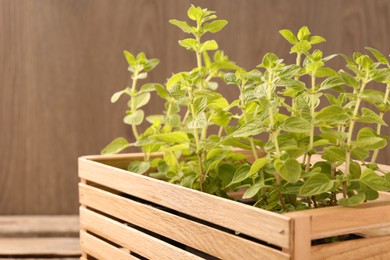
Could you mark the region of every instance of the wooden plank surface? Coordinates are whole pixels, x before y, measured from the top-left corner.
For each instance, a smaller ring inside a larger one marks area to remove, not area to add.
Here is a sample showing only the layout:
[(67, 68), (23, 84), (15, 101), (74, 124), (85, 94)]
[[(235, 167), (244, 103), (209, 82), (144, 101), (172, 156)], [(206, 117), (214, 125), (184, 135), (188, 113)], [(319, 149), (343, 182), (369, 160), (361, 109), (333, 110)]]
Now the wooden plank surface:
[(350, 259), (363, 260), (370, 259), (368, 260), (381, 259), (390, 259), (390, 236), (383, 236), (379, 237), (360, 239), (341, 242), (337, 243), (327, 244), (312, 247), (312, 254), (310, 259), (317, 260), (315, 259), (322, 260), (343, 260)]
[(96, 258), (97, 259), (107, 259), (126, 260), (130, 260), (139, 259), (129, 254), (129, 252), (125, 252), (119, 248), (113, 246), (99, 239), (92, 235), (85, 232), (86, 231), (81, 231), (80, 236), (81, 247), (83, 251)]
[(78, 237), (79, 229), (79, 219), (78, 215), (74, 215), (70, 216), (0, 216), (0, 237), (60, 237)]
[(79, 238), (0, 238), (0, 256), (24, 256), (22, 255), (30, 256), (34, 255), (41, 256), (78, 256), (81, 254), (80, 249)]
[(113, 220), (109, 218), (80, 207), (80, 214), (81, 224), (84, 229), (92, 232), (128, 249), (131, 251), (141, 255), (150, 259), (200, 259), (200, 258), (177, 247), (171, 245), (163, 241), (146, 234), (133, 228)]
[(105, 165), (82, 158), (79, 158), (79, 175), (80, 177), (132, 195), (158, 204), (170, 208), (178, 208), (183, 213), (202, 219), (206, 219), (211, 222), (224, 227), (232, 229), (282, 247), (285, 248), (290, 248), (289, 233), (289, 217), (284, 216), (276, 213), (266, 211), (232, 201), (196, 191), (186, 188), (140, 175), (130, 173), (120, 169)]
[[(116, 217), (153, 232), (164, 236), (224, 260), (225, 259), (239, 258), (244, 259), (255, 259), (259, 258), (270, 259), (288, 259), (288, 255), (274, 249), (246, 240), (235, 235), (230, 234), (163, 211), (147, 205), (129, 200), (92, 187), (80, 185), (80, 192), (81, 202), (87, 206)], [(81, 210), (81, 220), (83, 224), (83, 211)], [(95, 224), (95, 222), (90, 223)]]
[[(123, 99), (114, 105), (110, 103), (110, 96), (130, 83), (126, 62), (122, 53), (125, 49), (137, 53), (144, 50), (149, 57), (159, 58), (162, 62), (150, 75), (150, 81), (163, 83), (172, 73), (191, 69), (197, 61), (192, 54), (177, 45), (177, 41), (187, 36), (168, 22), (169, 18), (186, 19), (186, 9), (193, 3), (216, 11), (220, 18), (229, 20), (227, 27), (220, 33), (212, 36), (231, 59), (247, 69), (254, 68), (266, 52), (273, 52), (282, 57), (287, 55), (291, 46), (277, 33), (280, 29), (289, 28), (296, 32), (301, 25), (308, 25), (314, 35), (324, 36), (328, 41), (321, 45), (325, 55), (343, 52), (351, 55), (353, 50), (363, 51), (364, 46), (371, 46), (380, 50), (386, 55), (390, 53), (390, 36), (388, 32), (390, 12), (390, 0), (362, 0), (348, 1), (332, 0), (322, 1), (302, 0), (286, 1), (264, 0), (231, 1), (167, 0), (116, 0), (115, 4), (106, 0), (1, 0), (0, 5), (0, 30), (2, 34), (0, 48), (0, 158), (0, 214), (76, 214), (78, 210), (77, 194), (76, 157), (87, 154), (98, 154), (103, 147), (116, 137), (123, 136), (133, 141), (130, 128), (122, 122), (127, 101)], [(148, 114), (161, 112), (162, 102), (152, 96), (152, 103), (143, 110)], [(230, 100), (237, 97), (236, 89), (220, 87)], [(380, 154), (379, 160), (385, 163), (390, 157), (390, 146)], [(345, 63), (340, 57), (333, 61), (337, 66)], [(284, 59), (288, 62), (294, 62), (294, 56)], [(386, 114), (384, 121), (390, 122), (390, 114)], [(382, 133), (389, 135), (389, 128), (384, 128)]]
[(388, 195), (382, 195), (385, 197), (381, 199), (382, 200), (369, 202), (355, 207), (343, 207), (339, 206), (327, 208), (321, 208), (308, 211), (289, 212), (283, 215), (292, 217), (306, 215), (310, 215), (312, 222), (311, 230), (313, 239), (328, 237), (336, 235), (364, 232), (366, 230), (384, 228), (390, 227), (390, 201)]

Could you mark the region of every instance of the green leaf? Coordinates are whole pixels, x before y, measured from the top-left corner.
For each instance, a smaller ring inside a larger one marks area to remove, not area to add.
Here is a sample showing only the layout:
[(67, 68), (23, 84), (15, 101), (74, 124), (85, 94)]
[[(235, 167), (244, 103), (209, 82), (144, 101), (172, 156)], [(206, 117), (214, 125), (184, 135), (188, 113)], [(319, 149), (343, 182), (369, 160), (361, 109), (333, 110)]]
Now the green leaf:
[(181, 120), (181, 119), (180, 115), (176, 114), (171, 114), (166, 117), (166, 124), (172, 127), (176, 127), (180, 126)]
[(248, 199), (254, 197), (260, 190), (260, 189), (264, 187), (265, 185), (261, 183), (256, 183), (256, 184), (252, 186), (246, 190), (242, 197), (244, 199)]
[(325, 147), (323, 151), (322, 158), (330, 162), (344, 162), (345, 160), (346, 152), (340, 148), (339, 148), (335, 146), (328, 146), (330, 147)]
[(187, 14), (190, 19), (196, 21), (200, 21), (202, 18), (204, 12), (203, 11), (201, 7), (195, 7), (194, 5), (190, 5), (192, 6), (188, 9)]
[(362, 192), (352, 196), (353, 197), (347, 198), (342, 198), (338, 200), (338, 203), (343, 206), (354, 206), (362, 204), (364, 202), (366, 195), (365, 197), (365, 193)]
[(338, 75), (336, 71), (330, 68), (326, 67), (322, 67), (318, 69), (317, 69), (315, 73), (315, 77), (322, 78), (327, 77), (336, 76)]
[(194, 39), (190, 38), (182, 40), (179, 41), (179, 45), (187, 49), (187, 50), (191, 50), (196, 51), (198, 48), (198, 41)]
[(361, 95), (361, 98), (366, 101), (373, 104), (379, 104), (383, 102), (384, 98), (384, 93), (380, 91), (373, 89), (365, 89)]
[(372, 129), (368, 127), (363, 127), (365, 128), (360, 129), (357, 135), (357, 140), (351, 144), (355, 148), (366, 149), (370, 150), (379, 149), (386, 147), (387, 143), (386, 139), (383, 138), (376, 134)]
[(119, 137), (114, 140), (104, 148), (101, 152), (103, 154), (115, 154), (121, 151), (126, 148), (131, 146), (131, 145), (125, 138), (121, 137)]
[(373, 48), (367, 47), (365, 48), (370, 51), (379, 62), (383, 64), (387, 64), (388, 62), (387, 58), (381, 53), (377, 50)]
[(121, 96), (124, 92), (125, 94), (125, 90), (121, 90), (123, 91), (119, 91), (113, 94), (111, 98), (111, 103), (115, 103)]
[(150, 169), (150, 162), (144, 162), (146, 161), (139, 162), (141, 161), (132, 161), (130, 165), (128, 167), (128, 171), (139, 174), (142, 174), (146, 172)]
[(302, 41), (303, 40), (307, 40), (310, 34), (310, 32), (307, 26), (304, 26), (300, 28), (297, 35), (298, 39)]
[(169, 23), (170, 23), (177, 26), (178, 27), (184, 32), (187, 33), (191, 33), (193, 32), (192, 28), (188, 23), (183, 21), (179, 21), (175, 19), (171, 19), (170, 21), (169, 19)]
[(201, 112), (196, 116), (197, 117), (188, 123), (188, 128), (193, 129), (205, 128), (208, 125), (206, 115), (204, 112)]
[(309, 131), (310, 131), (311, 127), (310, 123), (302, 118), (298, 117), (289, 117), (284, 123), (281, 127), (284, 131), (295, 133), (305, 133)]
[(379, 191), (385, 191), (390, 190), (390, 183), (386, 182), (386, 180), (385, 178), (380, 176), (373, 171), (373, 170), (366, 168), (361, 175), (360, 180), (362, 182), (369, 187), (374, 190)]
[(209, 51), (218, 49), (218, 45), (216, 41), (214, 40), (209, 40), (201, 44), (200, 50), (201, 52), (205, 51)]
[(131, 66), (136, 66), (136, 60), (133, 54), (125, 50), (124, 53), (126, 59), (130, 67)]
[(324, 108), (320, 111), (317, 113), (316, 118), (317, 120), (333, 124), (338, 124), (348, 119), (349, 117), (346, 112), (342, 107), (336, 105), (332, 105)]
[(372, 123), (380, 124), (383, 125), (387, 126), (387, 125), (383, 119), (380, 116), (370, 109), (366, 108), (362, 108), (362, 115), (357, 120), (357, 122)]
[(298, 40), (292, 31), (287, 29), (282, 29), (284, 30), (280, 30), (279, 32), (290, 44), (294, 44), (298, 43)]
[(258, 159), (251, 165), (250, 172), (249, 171), (250, 176), (254, 175), (255, 174), (262, 168), (266, 165), (269, 160), (269, 159), (265, 157), (266, 158), (260, 158)]
[(138, 110), (133, 113), (126, 116), (123, 121), (124, 121), (124, 123), (131, 125), (139, 125), (143, 122), (144, 116), (144, 111), (142, 110)]
[(300, 53), (309, 51), (311, 49), (311, 45), (308, 41), (304, 40), (302, 41), (301, 41), (295, 44), (291, 49), (291, 53)]
[(287, 181), (291, 183), (295, 183), (300, 179), (301, 175), (301, 166), (300, 164), (297, 160), (290, 158), (285, 161), (283, 161), (280, 159), (275, 159), (274, 164), (274, 166), (282, 178)]
[(245, 164), (238, 168), (234, 174), (232, 181), (225, 187), (228, 187), (234, 184), (239, 183), (244, 180), (248, 178), (250, 175), (250, 171), (249, 173), (250, 168), (249, 165)]
[(311, 45), (312, 44), (316, 44), (324, 42), (326, 42), (326, 39), (320, 36), (312, 36), (309, 41)]
[(360, 85), (358, 80), (349, 73), (342, 70), (340, 70), (339, 73), (343, 80), (345, 84), (354, 88), (359, 88)]
[(269, 69), (274, 67), (276, 62), (278, 59), (278, 57), (273, 53), (269, 53), (265, 54), (265, 55), (262, 60), (262, 64), (261, 64), (264, 68), (268, 68)]
[(207, 98), (205, 97), (197, 97), (194, 101), (194, 106), (195, 114), (198, 114), (202, 112), (206, 109), (207, 103)]
[(212, 33), (215, 33), (221, 30), (227, 25), (228, 21), (224, 20), (215, 20), (215, 21), (208, 23), (204, 24), (203, 28), (204, 28), (205, 31), (208, 31)]
[(333, 186), (334, 182), (326, 175), (322, 173), (318, 173), (311, 176), (305, 181), (303, 185), (300, 189), (299, 194), (302, 196), (312, 196), (327, 192), (331, 190)]
[(178, 131), (174, 131), (174, 132), (167, 133), (154, 135), (155, 136), (151, 136), (151, 138), (157, 141), (169, 143), (189, 143), (190, 141), (186, 133)]
[(175, 145), (169, 147), (163, 150), (166, 151), (172, 151), (172, 152), (185, 150), (188, 149), (189, 149), (189, 143), (183, 143)]
[(158, 84), (156, 86), (155, 84), (155, 89), (157, 93), (161, 98), (166, 99), (169, 97), (169, 93), (162, 85)]
[(158, 87), (164, 87), (160, 84), (156, 83), (147, 83), (143, 85), (142, 86), (140, 90), (140, 92), (151, 92), (157, 89), (155, 88)]
[(221, 110), (216, 113), (213, 113), (211, 116), (210, 121), (219, 126), (225, 127), (229, 124), (230, 120), (231, 120), (230, 115), (228, 112)]
[(251, 121), (243, 125), (233, 133), (233, 137), (247, 137), (254, 136), (263, 132), (264, 132), (264, 128), (262, 127), (262, 123), (257, 121)]
[(159, 60), (157, 59), (150, 59), (148, 60), (147, 61), (145, 65), (144, 63), (143, 70), (146, 72), (148, 72), (152, 70), (159, 64)]
[(149, 92), (145, 92), (143, 93), (137, 94), (137, 95), (133, 97), (134, 101), (135, 109), (137, 109), (145, 105), (149, 102), (151, 96)]
[(323, 90), (329, 89), (341, 86), (344, 84), (344, 80), (343, 79), (341, 76), (333, 76), (328, 78), (321, 83), (320, 89)]

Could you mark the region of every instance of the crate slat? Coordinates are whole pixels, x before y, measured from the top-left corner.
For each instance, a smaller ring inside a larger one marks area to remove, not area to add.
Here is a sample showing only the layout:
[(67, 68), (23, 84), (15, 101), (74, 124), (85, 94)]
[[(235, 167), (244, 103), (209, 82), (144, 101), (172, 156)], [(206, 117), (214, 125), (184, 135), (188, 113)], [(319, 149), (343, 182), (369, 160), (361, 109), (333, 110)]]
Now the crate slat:
[(94, 233), (128, 249), (131, 251), (151, 259), (200, 259), (200, 258), (179, 248), (178, 248), (158, 239), (116, 221), (87, 209), (80, 208), (80, 219), (81, 227), (88, 231)]
[(128, 194), (170, 208), (180, 208), (181, 212), (198, 218), (207, 220), (218, 225), (243, 233), (284, 248), (290, 248), (290, 218), (279, 214), (258, 209), (232, 201), (207, 194), (198, 192), (187, 188), (132, 173), (113, 167), (92, 161), (85, 158), (79, 158), (79, 177), (109, 187)]
[[(138, 202), (133, 201), (90, 186), (80, 184), (80, 202), (84, 205), (98, 210), (126, 221), (179, 242), (214, 256), (224, 259), (230, 259), (233, 257), (238, 257), (244, 259), (255, 259), (258, 257), (264, 257), (264, 259), (287, 259), (288, 255), (276, 250), (219, 230), (175, 215)], [(233, 243), (236, 247), (230, 247)], [(112, 201), (115, 201), (115, 205), (113, 205)]]
[(331, 260), (362, 259), (362, 260), (373, 259), (390, 259), (390, 236), (384, 236), (386, 237), (381, 237), (365, 238), (335, 243), (320, 245), (312, 247), (312, 252), (311, 259), (316, 260), (314, 259), (322, 260), (326, 259)]
[[(302, 211), (287, 213), (284, 215), (292, 217), (306, 215), (310, 215), (312, 223), (311, 230), (312, 228), (312, 239), (316, 239), (346, 234), (359, 233), (364, 233), (365, 230), (385, 228), (390, 227), (390, 206), (388, 200), (383, 199), (376, 201), (368, 202), (355, 207), (344, 207), (338, 206), (325, 208), (321, 208), (308, 211)], [(388, 199), (388, 195), (381, 193), (381, 195)]]
[(69, 237), (77, 237), (79, 232), (79, 227), (78, 223), (79, 221), (78, 216), (0, 216), (0, 237)]
[(0, 256), (24, 256), (22, 255), (30, 256), (34, 255), (41, 256), (47, 255), (50, 256), (80, 256), (81, 252), (80, 249), (79, 238), (55, 238), (0, 238)]
[(80, 231), (80, 241), (82, 250), (88, 254), (98, 259), (108, 259), (106, 258), (125, 260), (134, 260), (138, 258), (127, 253), (118, 248), (115, 247), (107, 243), (84, 231)]

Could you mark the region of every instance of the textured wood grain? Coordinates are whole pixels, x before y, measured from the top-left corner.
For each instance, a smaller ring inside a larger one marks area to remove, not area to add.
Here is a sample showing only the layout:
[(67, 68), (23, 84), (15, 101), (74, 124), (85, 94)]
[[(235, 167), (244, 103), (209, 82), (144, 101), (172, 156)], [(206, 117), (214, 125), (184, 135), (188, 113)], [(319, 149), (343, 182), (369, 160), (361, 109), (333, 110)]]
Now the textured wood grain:
[(317, 260), (339, 260), (352, 259), (361, 260), (390, 259), (390, 236), (381, 236), (383, 237), (368, 238), (356, 240), (340, 242), (336, 243), (322, 245), (313, 247), (311, 253), (312, 254), (310, 259)]
[[(288, 259), (288, 256), (279, 251), (263, 245), (257, 244), (253, 242), (219, 230), (176, 215), (160, 210), (156, 208), (121, 197), (109, 193), (86, 185), (80, 185), (80, 191), (81, 203), (86, 206), (115, 217), (176, 241), (221, 259), (230, 259), (234, 258), (247, 259), (254, 259), (258, 258), (271, 259)], [(93, 232), (98, 228), (96, 223), (100, 220), (97, 215), (87, 210), (81, 209), (80, 214), (82, 227)], [(111, 203), (115, 200), (115, 204)], [(235, 244), (235, 247), (230, 246)]]
[(78, 215), (73, 216), (6, 216), (0, 216), (0, 237), (57, 237), (77, 237), (79, 232), (79, 219)]
[[(169, 244), (161, 240), (121, 223), (104, 216), (85, 209), (81, 209), (81, 221), (84, 228), (121, 246), (134, 252), (150, 259), (202, 259), (195, 255), (185, 251), (184, 250)], [(104, 254), (102, 259), (109, 259), (110, 255), (105, 252), (101, 252)], [(91, 244), (88, 243), (88, 241), (84, 241), (84, 247), (91, 248)]]
[(80, 243), (79, 238), (0, 238), (0, 256), (31, 256), (35, 255), (40, 256), (64, 256), (62, 257), (71, 256), (79, 256), (81, 252), (80, 249)]
[[(161, 63), (155, 71), (150, 74), (150, 81), (162, 82), (174, 72), (190, 69), (196, 61), (191, 53), (178, 46), (177, 41), (187, 36), (166, 22), (172, 18), (185, 19), (185, 13), (190, 3), (199, 4), (217, 11), (218, 16), (229, 20), (229, 24), (224, 31), (214, 36), (229, 57), (249, 70), (259, 63), (263, 54), (270, 51), (282, 56), (287, 56), (289, 46), (276, 32), (282, 28), (296, 29), (303, 25), (308, 25), (313, 33), (324, 36), (328, 41), (321, 46), (326, 54), (343, 52), (349, 54), (354, 50), (363, 51), (364, 46), (371, 46), (390, 54), (390, 1), (385, 0), (325, 1), (298, 0), (294, 1), (269, 0), (221, 1), (133, 0), (117, 0), (113, 2), (104, 0), (1, 0), (0, 6), (0, 138), (0, 214), (64, 214), (77, 213), (77, 157), (86, 154), (96, 154), (108, 143), (117, 136), (131, 137), (131, 129), (122, 123), (122, 116), (126, 106), (124, 99), (112, 106), (109, 100), (112, 93), (125, 87), (129, 82), (126, 63), (121, 53), (125, 49), (134, 52), (146, 51), (147, 56), (161, 58)], [(161, 104), (155, 97), (146, 112), (159, 112)], [(380, 155), (379, 160), (385, 163), (390, 154), (390, 147)], [(237, 93), (231, 88), (223, 88), (223, 92), (231, 98)], [(344, 63), (340, 58), (333, 62), (338, 66)], [(384, 119), (390, 123), (390, 114)], [(389, 130), (384, 128), (383, 133), (389, 134)], [(288, 57), (286, 61), (293, 61), (293, 57)]]
[(92, 235), (82, 231), (80, 234), (81, 247), (84, 252), (86, 252), (97, 259), (106, 259), (108, 258), (112, 259), (125, 260), (132, 260), (139, 259), (125, 252), (119, 248), (117, 248), (103, 241)]
[[(179, 208), (182, 213), (201, 219), (206, 219), (213, 223), (254, 237), (285, 248), (290, 248), (290, 243), (289, 238), (290, 232), (289, 227), (290, 223), (288, 218), (276, 213), (266, 211), (211, 195), (161, 181), (137, 174), (130, 173), (126, 171), (82, 158), (79, 158), (79, 176), (85, 180), (100, 184), (125, 193), (172, 209)], [(82, 204), (83, 197), (80, 198)], [(244, 223), (239, 226), (238, 223)]]

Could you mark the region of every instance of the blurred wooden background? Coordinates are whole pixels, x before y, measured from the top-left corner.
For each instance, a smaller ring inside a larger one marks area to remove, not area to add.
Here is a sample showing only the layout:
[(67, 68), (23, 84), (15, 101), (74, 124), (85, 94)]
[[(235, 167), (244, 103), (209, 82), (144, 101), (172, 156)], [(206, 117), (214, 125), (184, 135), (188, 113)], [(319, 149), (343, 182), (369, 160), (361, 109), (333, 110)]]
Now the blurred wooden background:
[[(122, 53), (125, 49), (135, 53), (145, 51), (148, 57), (160, 58), (161, 62), (157, 69), (151, 73), (149, 79), (155, 82), (162, 82), (174, 72), (190, 69), (196, 63), (193, 55), (177, 45), (177, 41), (186, 36), (168, 22), (169, 18), (185, 19), (187, 7), (192, 3), (217, 11), (218, 17), (229, 20), (229, 25), (215, 37), (226, 54), (240, 65), (250, 69), (260, 63), (262, 55), (267, 52), (274, 52), (280, 56), (287, 56), (290, 46), (278, 35), (278, 29), (289, 28), (295, 31), (303, 25), (308, 25), (313, 34), (324, 36), (328, 41), (320, 46), (326, 54), (343, 52), (350, 55), (355, 50), (364, 51), (364, 46), (370, 46), (390, 54), (390, 0), (358, 0), (352, 1), (330, 0), (323, 1), (301, 0), (290, 1), (278, 0), (239, 0), (200, 1), (166, 0), (0, 0), (0, 214), (70, 214), (78, 212), (77, 192), (77, 156), (96, 154), (115, 137), (122, 136), (131, 137), (130, 128), (122, 123), (125, 101), (110, 105), (110, 98), (113, 93), (124, 88), (129, 82), (126, 62)], [(161, 104), (154, 99), (146, 111), (158, 111)], [(390, 155), (390, 148), (380, 156), (380, 161), (386, 162)], [(343, 60), (337, 60), (336, 65), (343, 64)], [(224, 92), (232, 92), (227, 87)]]

